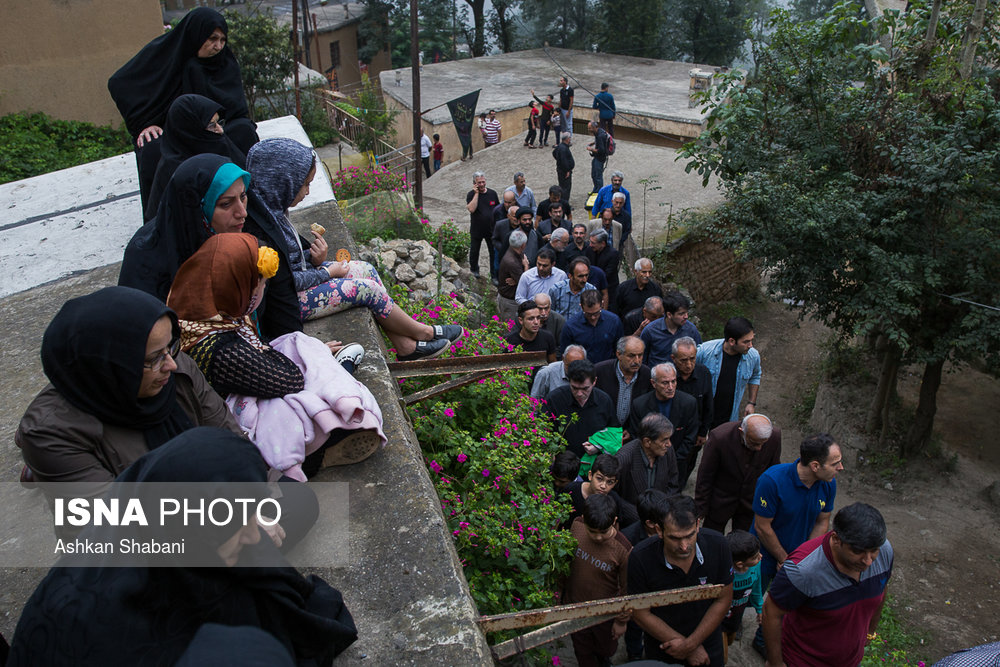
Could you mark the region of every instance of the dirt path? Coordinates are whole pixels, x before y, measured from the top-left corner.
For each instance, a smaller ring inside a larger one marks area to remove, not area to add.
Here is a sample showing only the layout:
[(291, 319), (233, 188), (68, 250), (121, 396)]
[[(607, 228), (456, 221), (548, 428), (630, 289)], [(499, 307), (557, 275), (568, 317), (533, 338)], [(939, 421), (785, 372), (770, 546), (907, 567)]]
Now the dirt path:
[[(838, 508), (859, 500), (879, 507), (886, 519), (897, 558), (890, 590), (912, 627), (927, 634), (923, 652), (910, 656), (914, 665), (918, 659), (931, 663), (958, 649), (997, 640), (1000, 632), (1000, 614), (997, 607), (1000, 578), (1000, 528), (996, 516), (997, 507), (988, 501), (983, 490), (1000, 477), (995, 434), (1000, 433), (1000, 381), (966, 368), (946, 376), (940, 392), (936, 426), (947, 454), (944, 458), (912, 461), (889, 480), (863, 461), (871, 455), (860, 449), (859, 428), (870, 395), (856, 390), (835, 391), (818, 412), (825, 413), (812, 421), (826, 425), (845, 447), (845, 470), (838, 478)], [(763, 303), (749, 314), (756, 328), (763, 371), (758, 407), (783, 429), (783, 462), (795, 459), (802, 430), (795, 422), (794, 409), (816, 378), (822, 353), (818, 347), (829, 335), (826, 328), (812, 320), (798, 324), (795, 314), (779, 303)], [(905, 406), (913, 407), (919, 387), (919, 368), (903, 374), (899, 387)], [(957, 454), (953, 472), (946, 470), (951, 453)]]

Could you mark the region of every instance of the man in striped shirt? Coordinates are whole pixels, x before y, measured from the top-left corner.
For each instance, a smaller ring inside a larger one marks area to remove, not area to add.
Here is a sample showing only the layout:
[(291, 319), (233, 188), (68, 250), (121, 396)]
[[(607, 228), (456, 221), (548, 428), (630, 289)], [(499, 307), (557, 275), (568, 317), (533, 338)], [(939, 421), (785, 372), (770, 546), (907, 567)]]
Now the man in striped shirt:
[(502, 134), (500, 121), (496, 117), (496, 111), (492, 109), (488, 112), (488, 117), (483, 120), (481, 124), (481, 130), (486, 148), (494, 145), (500, 142)]

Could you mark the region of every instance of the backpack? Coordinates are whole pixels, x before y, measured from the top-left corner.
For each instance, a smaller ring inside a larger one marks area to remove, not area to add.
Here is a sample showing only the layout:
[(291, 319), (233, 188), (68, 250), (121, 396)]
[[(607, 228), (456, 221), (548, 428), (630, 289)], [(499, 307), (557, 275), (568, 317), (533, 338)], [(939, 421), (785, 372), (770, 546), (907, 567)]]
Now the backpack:
[(606, 154), (609, 156), (614, 154), (616, 147), (614, 139), (609, 133), (607, 136), (607, 147)]

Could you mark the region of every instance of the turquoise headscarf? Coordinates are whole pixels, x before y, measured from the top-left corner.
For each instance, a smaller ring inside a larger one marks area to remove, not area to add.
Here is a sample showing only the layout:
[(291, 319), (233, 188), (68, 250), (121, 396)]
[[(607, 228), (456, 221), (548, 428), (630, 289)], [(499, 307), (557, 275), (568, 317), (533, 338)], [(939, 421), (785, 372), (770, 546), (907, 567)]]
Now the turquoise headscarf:
[(244, 187), (248, 190), (250, 185), (251, 175), (233, 163), (227, 162), (216, 171), (211, 184), (202, 201), (202, 210), (210, 226), (218, 198), (238, 179), (243, 179)]

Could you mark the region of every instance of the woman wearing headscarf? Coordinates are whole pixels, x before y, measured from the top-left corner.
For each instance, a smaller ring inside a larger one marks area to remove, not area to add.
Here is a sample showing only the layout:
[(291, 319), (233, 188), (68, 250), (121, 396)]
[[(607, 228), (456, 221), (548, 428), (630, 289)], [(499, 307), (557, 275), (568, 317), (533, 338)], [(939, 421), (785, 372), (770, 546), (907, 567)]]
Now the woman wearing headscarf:
[(242, 230), (246, 216), (246, 189), (249, 185), (251, 175), (220, 155), (199, 155), (184, 161), (167, 184), (155, 217), (136, 232), (125, 249), (118, 285), (141, 289), (165, 302), (175, 273), (182, 263), (198, 249), (202, 243), (215, 233), (238, 232)]
[(222, 106), (206, 97), (194, 94), (185, 94), (177, 98), (171, 105), (167, 113), (163, 134), (161, 138), (161, 155), (145, 210), (144, 220), (147, 221), (155, 217), (163, 191), (176, 170), (186, 159), (202, 154), (214, 154), (228, 158), (239, 167), (245, 166), (245, 156), (225, 134), (221, 117)]
[(216, 426), (242, 433), (222, 399), (211, 388), (192, 360), (180, 351), (180, 328), (175, 314), (160, 301), (135, 289), (111, 287), (66, 302), (46, 329), (41, 346), (42, 369), (50, 382), (29, 405), (15, 434), (15, 441), (36, 480), (48, 482), (108, 482), (146, 452), (156, 449), (171, 438), (198, 425)]
[(109, 79), (108, 88), (135, 143), (142, 201), (145, 208), (160, 156), (160, 137), (168, 108), (179, 95), (186, 93), (200, 94), (220, 104), (223, 108), (229, 136), (244, 155), (258, 139), (245, 99), (239, 65), (227, 44), (228, 26), (223, 16), (213, 9), (201, 7), (190, 11), (173, 29), (151, 41)]
[(266, 344), (259, 336), (250, 317), (263, 295), (266, 281), (274, 276), (279, 260), (274, 249), (259, 246), (254, 236), (240, 233), (213, 236), (178, 270), (167, 303), (180, 314), (181, 348), (195, 360), (215, 390), (225, 397), (242, 428), (246, 430), (271, 466), (294, 479), (304, 480), (319, 470), (320, 464), (335, 465), (354, 463), (367, 457), (387, 441), (382, 431), (382, 413), (374, 396), (330, 355), (331, 347), (298, 331)]
[(289, 209), (300, 203), (309, 194), (309, 186), (317, 171), (313, 150), (291, 139), (279, 138), (265, 140), (255, 145), (247, 155), (247, 166), (252, 175), (251, 194), (256, 203), (250, 207), (247, 231), (273, 239), (280, 239), (290, 267), (302, 320), (316, 319), (357, 306), (365, 306), (371, 310), (377, 322), (392, 342), (401, 361), (435, 357), (447, 350), (453, 342), (463, 335), (464, 329), (457, 325), (426, 325), (418, 322), (394, 303), (373, 266), (365, 262), (326, 262), (328, 246), (320, 233), (313, 231), (314, 240), (310, 243), (302, 240), (286, 215)]
[[(211, 387), (190, 357), (181, 351), (181, 331), (176, 315), (163, 303), (139, 290), (123, 287), (110, 287), (66, 302), (44, 332), (41, 348), (42, 367), (50, 383), (29, 403), (14, 438), (34, 482), (109, 482), (148, 451), (155, 450), (172, 437), (198, 426), (222, 427), (244, 437), (243, 431), (220, 396)], [(316, 497), (306, 488), (290, 488), (281, 504), (289, 509), (279, 537), (285, 537), (283, 546), (289, 548), (306, 534), (316, 519)], [(44, 485), (46, 493), (53, 491), (53, 485)]]
[[(339, 592), (317, 576), (304, 577), (286, 562), (252, 519), (217, 528), (211, 525), (187, 531), (185, 556), (158, 561), (150, 555), (150, 565), (73, 567), (64, 562), (50, 571), (27, 602), (15, 631), (8, 666), (63, 665), (103, 667), (107, 665), (175, 665), (183, 658), (190, 664), (207, 664), (204, 637), (237, 636), (261, 637), (254, 627), (274, 638), (294, 665), (331, 665), (334, 657), (356, 640), (357, 630)], [(154, 488), (154, 483), (195, 482), (199, 493), (228, 498), (227, 484), (265, 486), (267, 467), (251, 443), (222, 429), (200, 428), (183, 433), (135, 462), (118, 477), (119, 482), (144, 483), (141, 489)], [(260, 664), (259, 657), (247, 652), (254, 644), (229, 643), (230, 664)], [(99, 539), (120, 529), (93, 526), (82, 536)], [(213, 566), (188, 566), (191, 550)], [(111, 566), (120, 554), (102, 556)], [(220, 634), (220, 625), (232, 629)]]

